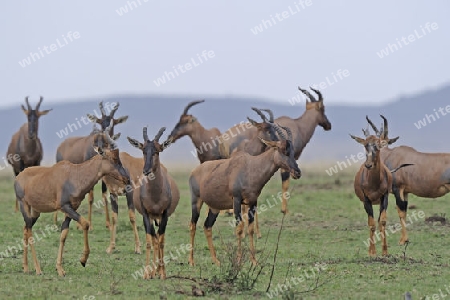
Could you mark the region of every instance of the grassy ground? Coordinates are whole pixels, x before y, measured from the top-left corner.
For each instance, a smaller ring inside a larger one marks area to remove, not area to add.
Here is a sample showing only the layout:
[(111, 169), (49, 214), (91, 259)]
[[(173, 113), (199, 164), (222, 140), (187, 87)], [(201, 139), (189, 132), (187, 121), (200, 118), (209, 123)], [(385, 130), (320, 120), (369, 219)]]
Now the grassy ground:
[[(89, 234), (91, 253), (85, 269), (79, 262), (82, 250), (82, 234), (72, 222), (64, 254), (65, 278), (58, 278), (55, 265), (60, 233), (54, 232), (36, 243), (36, 248), (44, 275), (36, 276), (30, 259), (30, 274), (22, 274), (22, 251), (9, 251), (10, 257), (0, 259), (0, 298), (69, 299), (184, 299), (193, 297), (193, 290), (206, 293), (207, 299), (244, 299), (250, 296), (258, 299), (267, 298), (266, 292), (274, 264), (271, 292), (278, 287), (282, 287), (285, 299), (403, 299), (402, 295), (408, 290), (416, 300), (445, 290), (450, 284), (449, 268), (450, 256), (450, 227), (446, 224), (424, 222), (427, 217), (448, 212), (450, 208), (449, 196), (436, 199), (422, 199), (411, 197), (410, 204), (417, 206), (408, 213), (424, 211), (425, 218), (412, 219), (413, 223), (408, 228), (411, 242), (407, 248), (396, 245), (401, 235), (393, 232), (388, 238), (389, 257), (368, 258), (365, 242), (368, 237), (367, 218), (362, 205), (353, 193), (353, 172), (342, 172), (331, 177), (321, 170), (303, 170), (303, 178), (291, 183), (290, 213), (285, 217), (280, 237), (281, 216), (279, 203), (258, 215), (263, 237), (257, 241), (259, 266), (253, 270), (248, 263), (239, 267), (233, 263), (236, 240), (229, 222), (232, 218), (220, 215), (214, 229), (214, 240), (222, 267), (212, 265), (202, 227), (205, 216), (203, 212), (198, 225), (195, 256), (197, 265), (191, 268), (188, 264), (185, 244), (189, 243), (188, 223), (190, 219), (189, 188), (187, 184), (188, 173), (174, 174), (181, 191), (180, 204), (170, 220), (166, 234), (166, 253), (172, 252), (174, 259), (166, 265), (168, 280), (155, 279), (145, 281), (141, 278), (135, 279), (135, 272), (142, 268), (146, 256), (134, 254), (133, 240), (124, 198), (120, 198), (119, 217), (116, 251), (108, 256), (105, 251), (109, 242), (109, 232), (105, 227), (103, 208), (96, 208), (93, 217), (94, 230)], [(0, 219), (0, 254), (21, 243), (23, 220), (20, 213), (14, 213), (13, 177), (7, 174), (0, 177), (0, 209), (3, 213)], [(280, 179), (277, 173), (264, 189), (259, 202), (264, 203), (280, 190)], [(43, 214), (35, 226), (35, 233), (52, 223), (52, 214)], [(392, 195), (388, 212), (388, 225), (399, 223)], [(142, 218), (138, 215), (140, 238), (144, 241)], [(87, 217), (87, 204), (85, 201), (78, 211)], [(95, 195), (96, 199), (101, 198), (98, 186)], [(274, 252), (278, 248), (275, 265)], [(382, 252), (378, 242), (377, 251)], [(284, 288), (280, 284), (292, 286)]]

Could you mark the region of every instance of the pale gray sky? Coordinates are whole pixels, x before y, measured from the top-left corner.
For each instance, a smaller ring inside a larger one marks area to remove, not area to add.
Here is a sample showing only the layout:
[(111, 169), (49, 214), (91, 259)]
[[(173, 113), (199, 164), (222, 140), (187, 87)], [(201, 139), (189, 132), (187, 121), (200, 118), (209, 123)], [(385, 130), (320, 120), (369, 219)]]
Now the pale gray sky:
[[(132, 0), (86, 1), (8, 1), (2, 4), (3, 12), (0, 29), (3, 46), (0, 51), (2, 93), (0, 107), (23, 103), (24, 96), (30, 95), (34, 101), (42, 94), (48, 102), (123, 93), (144, 93), (193, 95), (208, 94), (256, 96), (283, 102), (297, 95), (297, 85), (306, 86), (328, 81), (334, 83), (322, 89), (328, 103), (346, 102), (361, 103), (386, 101), (393, 97), (443, 85), (450, 82), (448, 53), (450, 53), (449, 2), (442, 0), (431, 1), (405, 0), (397, 1), (313, 0), (309, 3), (296, 1), (180, 1)], [(159, 87), (153, 82), (180, 64), (190, 63), (192, 67)], [(272, 16), (275, 21), (261, 32), (255, 35), (252, 30), (264, 20), (270, 21)], [(389, 55), (382, 58), (376, 53), (397, 42), (397, 38), (403, 47), (388, 49)], [(198, 56), (204, 50), (213, 51), (214, 57), (200, 63)], [(38, 53), (40, 49), (45, 54), (39, 59), (29, 57), (30, 52)], [(30, 64), (23, 68), (20, 63), (29, 58)], [(121, 11), (122, 16), (116, 11), (128, 5), (128, 12)], [(339, 69), (346, 72), (347, 76), (336, 76)], [(399, 40), (413, 34), (411, 42)], [(75, 38), (79, 32), (78, 39), (67, 37), (70, 31)], [(435, 22), (434, 28), (424, 27)]]

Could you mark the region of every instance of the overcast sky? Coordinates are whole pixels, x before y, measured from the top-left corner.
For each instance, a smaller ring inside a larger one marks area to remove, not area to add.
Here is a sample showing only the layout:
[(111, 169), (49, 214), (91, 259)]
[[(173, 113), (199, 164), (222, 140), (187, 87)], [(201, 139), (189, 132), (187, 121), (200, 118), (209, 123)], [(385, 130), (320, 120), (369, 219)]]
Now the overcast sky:
[[(335, 0), (287, 1), (212, 1), (208, 0), (190, 1), (123, 0), (93, 1), (28, 1), (4, 1), (0, 30), (2, 38), (2, 46), (0, 51), (2, 94), (0, 106), (8, 106), (22, 103), (25, 96), (30, 95), (35, 102), (41, 94), (49, 102), (126, 93), (145, 93), (191, 95), (210, 94), (258, 97), (284, 102), (298, 94), (297, 86), (317, 85), (323, 92), (327, 103), (347, 102), (356, 103), (382, 102), (402, 94), (410, 94), (424, 89), (438, 87), (449, 82), (450, 25), (448, 1), (339, 1)], [(157, 80), (167, 73), (170, 78), (164, 77), (166, 83)]]

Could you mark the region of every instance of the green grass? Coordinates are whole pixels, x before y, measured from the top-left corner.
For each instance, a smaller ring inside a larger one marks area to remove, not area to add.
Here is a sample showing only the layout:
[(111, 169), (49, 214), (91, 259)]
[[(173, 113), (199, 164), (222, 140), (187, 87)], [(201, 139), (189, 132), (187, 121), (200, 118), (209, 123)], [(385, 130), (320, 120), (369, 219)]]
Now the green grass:
[[(285, 299), (339, 299), (403, 299), (402, 295), (408, 290), (416, 300), (443, 291), (450, 285), (449, 267), (450, 257), (450, 226), (438, 223), (430, 224), (421, 218), (408, 227), (409, 237), (411, 242), (407, 248), (397, 245), (401, 233), (392, 234), (388, 237), (389, 257), (368, 258), (365, 242), (368, 238), (367, 217), (362, 205), (353, 193), (353, 173), (344, 171), (331, 177), (322, 170), (304, 170), (303, 178), (291, 182), (292, 194), (289, 204), (290, 213), (286, 216), (280, 238), (277, 243), (282, 218), (280, 204), (261, 213), (259, 219), (263, 237), (256, 242), (257, 255), (260, 265), (254, 271), (247, 262), (234, 280), (231, 263), (234, 256), (236, 241), (233, 228), (228, 223), (232, 218), (220, 215), (213, 229), (214, 241), (218, 256), (222, 263), (221, 267), (212, 265), (202, 227), (206, 215), (204, 210), (198, 223), (195, 257), (197, 266), (191, 268), (187, 263), (187, 252), (166, 265), (168, 279), (136, 280), (132, 275), (144, 265), (145, 255), (134, 255), (133, 239), (124, 197), (119, 198), (119, 218), (116, 251), (108, 256), (105, 251), (109, 242), (109, 232), (106, 228), (103, 209), (95, 209), (93, 216), (94, 229), (89, 235), (91, 253), (85, 269), (79, 262), (83, 245), (83, 236), (72, 221), (66, 244), (63, 264), (67, 275), (63, 278), (58, 277), (55, 267), (56, 257), (59, 243), (59, 231), (36, 243), (36, 249), (44, 275), (36, 277), (32, 260), (29, 255), (30, 274), (24, 274), (22, 270), (22, 251), (0, 261), (0, 299), (28, 298), (43, 299), (178, 299), (194, 298), (191, 291), (193, 286), (205, 292), (207, 299), (230, 299), (267, 298), (266, 291), (271, 273), (275, 250), (278, 243), (278, 250), (272, 282), (272, 289), (293, 276), (300, 277), (307, 272), (310, 276), (285, 292)], [(23, 219), (20, 213), (14, 213), (13, 177), (3, 173), (0, 178), (0, 253), (17, 244), (22, 240)], [(181, 192), (180, 202), (167, 227), (165, 253), (172, 251), (176, 257), (176, 251), (189, 242), (190, 199), (187, 172), (174, 174)], [(416, 211), (424, 211), (426, 217), (448, 212), (450, 208), (449, 196), (436, 199), (420, 199), (412, 196), (409, 203), (417, 206)], [(264, 189), (259, 202), (279, 193), (281, 185), (278, 173)], [(390, 205), (388, 209), (388, 224), (399, 223), (394, 197), (390, 195)], [(34, 227), (35, 232), (52, 224), (52, 214), (43, 214)], [(141, 242), (145, 241), (142, 218), (138, 213), (137, 218)], [(317, 263), (327, 267), (317, 275), (312, 277), (311, 270)], [(245, 288), (261, 269), (261, 273), (251, 291)], [(78, 210), (87, 218), (87, 201)], [(99, 184), (94, 194), (96, 200), (100, 198)], [(381, 245), (377, 243), (377, 251), (381, 254)]]

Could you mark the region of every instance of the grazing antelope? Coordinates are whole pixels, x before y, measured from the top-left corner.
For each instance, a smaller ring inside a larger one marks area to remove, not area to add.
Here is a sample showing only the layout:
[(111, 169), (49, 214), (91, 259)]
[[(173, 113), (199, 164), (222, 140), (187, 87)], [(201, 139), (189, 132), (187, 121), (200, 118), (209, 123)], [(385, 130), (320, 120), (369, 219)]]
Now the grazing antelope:
[[(25, 97), (25, 100), (27, 107), (21, 106), (23, 111), (27, 117), (28, 122), (22, 125), (19, 130), (13, 135), (7, 151), (7, 155), (8, 163), (12, 166), (15, 176), (16, 176), (26, 168), (33, 166), (39, 166), (43, 156), (43, 151), (41, 142), (38, 136), (38, 129), (39, 125), (38, 121), (41, 116), (48, 114), (52, 109), (40, 111), (40, 106), (43, 100), (42, 95), (34, 110), (30, 105), (28, 99), (30, 97)], [(18, 203), (16, 200), (15, 211), (16, 213), (18, 210)]]
[[(151, 181), (144, 181), (138, 190), (135, 190), (132, 195), (134, 204), (139, 213), (143, 216), (143, 220), (146, 233), (146, 266), (144, 275), (144, 279), (154, 278), (158, 270), (161, 279), (165, 279), (166, 275), (164, 259), (164, 254), (165, 232), (169, 217), (175, 210), (180, 198), (179, 190), (174, 180), (168, 173), (164, 165), (160, 163), (159, 154), (170, 145), (170, 139), (160, 144), (159, 140), (165, 130), (165, 127), (161, 128), (152, 141), (150, 140), (147, 133), (147, 127), (143, 127), (143, 132), (144, 144), (134, 139), (127, 137), (131, 145), (139, 149), (143, 152), (144, 167), (141, 169), (144, 176), (152, 176)], [(153, 262), (151, 275), (149, 271), (150, 261), (150, 250), (153, 243)], [(153, 221), (159, 225), (158, 232), (155, 232)], [(130, 193), (127, 193), (127, 197), (130, 197)]]
[[(369, 255), (376, 256), (375, 241), (374, 236), (376, 229), (373, 210), (373, 205), (380, 205), (380, 212), (378, 220), (379, 230), (381, 234), (382, 244), (382, 254), (387, 256), (387, 242), (385, 233), (387, 218), (386, 212), (388, 205), (388, 196), (390, 191), (392, 191), (392, 173), (411, 164), (403, 164), (391, 171), (384, 163), (381, 159), (380, 153), (385, 144), (392, 144), (399, 138), (391, 139), (387, 138), (388, 129), (387, 124), (387, 120), (382, 116), (385, 121), (384, 126), (380, 131), (376, 130), (377, 136), (370, 135), (368, 128), (363, 131), (365, 138), (361, 138), (351, 135), (351, 138), (364, 146), (366, 151), (366, 161), (360, 168), (355, 177), (354, 184), (355, 193), (364, 205), (365, 210), (368, 216), (368, 223), (370, 236)], [(367, 116), (366, 118), (370, 124), (371, 123)]]
[(61, 210), (66, 215), (61, 227), (60, 243), (56, 263), (57, 272), (61, 276), (65, 276), (65, 272), (62, 266), (62, 259), (65, 242), (69, 229), (69, 224), (72, 219), (78, 222), (84, 231), (84, 250), (80, 261), (84, 268), (88, 259), (90, 251), (88, 241), (88, 231), (90, 223), (76, 212), (85, 196), (104, 175), (109, 175), (124, 183), (129, 183), (129, 177), (121, 163), (117, 147), (107, 134), (110, 149), (105, 149), (101, 146), (97, 146), (95, 150), (99, 154), (80, 164), (76, 164), (66, 161), (61, 161), (50, 167), (35, 167), (27, 168), (16, 177), (14, 186), (15, 192), (25, 223), (23, 234), (24, 245), (23, 264), (23, 271), (28, 273), (28, 241), (30, 243), (36, 274), (42, 274), (36, 255), (32, 238), (32, 228), (41, 214)]
[(203, 202), (209, 206), (209, 213), (204, 225), (204, 230), (213, 262), (220, 266), (212, 241), (212, 228), (220, 210), (233, 208), (237, 224), (236, 233), (238, 240), (238, 257), (241, 258), (241, 241), (243, 237), (243, 229), (244, 225), (241, 212), (241, 204), (249, 205), (248, 218), (248, 232), (250, 243), (251, 261), (256, 264), (255, 252), (253, 240), (254, 228), (254, 216), (256, 212), (257, 201), (262, 189), (279, 168), (287, 169), (295, 180), (301, 177), (301, 172), (296, 162), (291, 141), (292, 136), (290, 131), (287, 127), (289, 138), (287, 139), (280, 128), (274, 125), (281, 139), (280, 141), (268, 141), (261, 139), (270, 149), (255, 157), (242, 151), (236, 152), (228, 159), (208, 161), (196, 167), (192, 172), (189, 179), (191, 194), (192, 217), (190, 225), (191, 249), (189, 257), (189, 264), (194, 266), (194, 242), (197, 222)]
[[(402, 226), (402, 233), (398, 244), (403, 245), (409, 242), (408, 235), (406, 229), (406, 221), (408, 202), (408, 194), (410, 193), (422, 198), (435, 198), (443, 196), (450, 191), (450, 153), (428, 153), (420, 152), (409, 146), (400, 146), (393, 148), (384, 147), (381, 151), (381, 159), (388, 168), (410, 162), (415, 164), (411, 166), (400, 170), (393, 174), (393, 180), (392, 193), (395, 195), (397, 208)], [(385, 136), (388, 136), (387, 123)], [(374, 128), (373, 122), (371, 124), (372, 128)]]
[[(88, 118), (93, 122), (101, 125), (101, 131), (93, 130), (90, 135), (82, 137), (76, 137), (68, 138), (61, 143), (57, 148), (56, 161), (67, 160), (76, 164), (81, 163), (91, 158), (96, 154), (92, 147), (92, 141), (102, 137), (102, 132), (107, 131), (114, 141), (120, 137), (120, 133), (114, 135), (114, 126), (118, 124), (123, 123), (128, 119), (128, 116), (119, 117), (118, 119), (114, 118), (115, 113), (119, 107), (119, 102), (112, 109), (109, 115), (104, 111), (103, 102), (99, 102), (99, 107), (102, 115), (100, 119), (94, 115), (87, 114)], [(110, 224), (106, 185), (102, 182), (102, 197), (104, 206), (106, 222), (106, 227), (109, 228)], [(88, 202), (89, 206), (88, 219), (91, 224), (90, 230), (94, 229), (91, 222), (92, 209), (92, 205), (94, 201), (94, 192), (92, 189), (89, 193)], [(57, 213), (55, 213), (54, 218), (55, 224), (57, 220)]]

